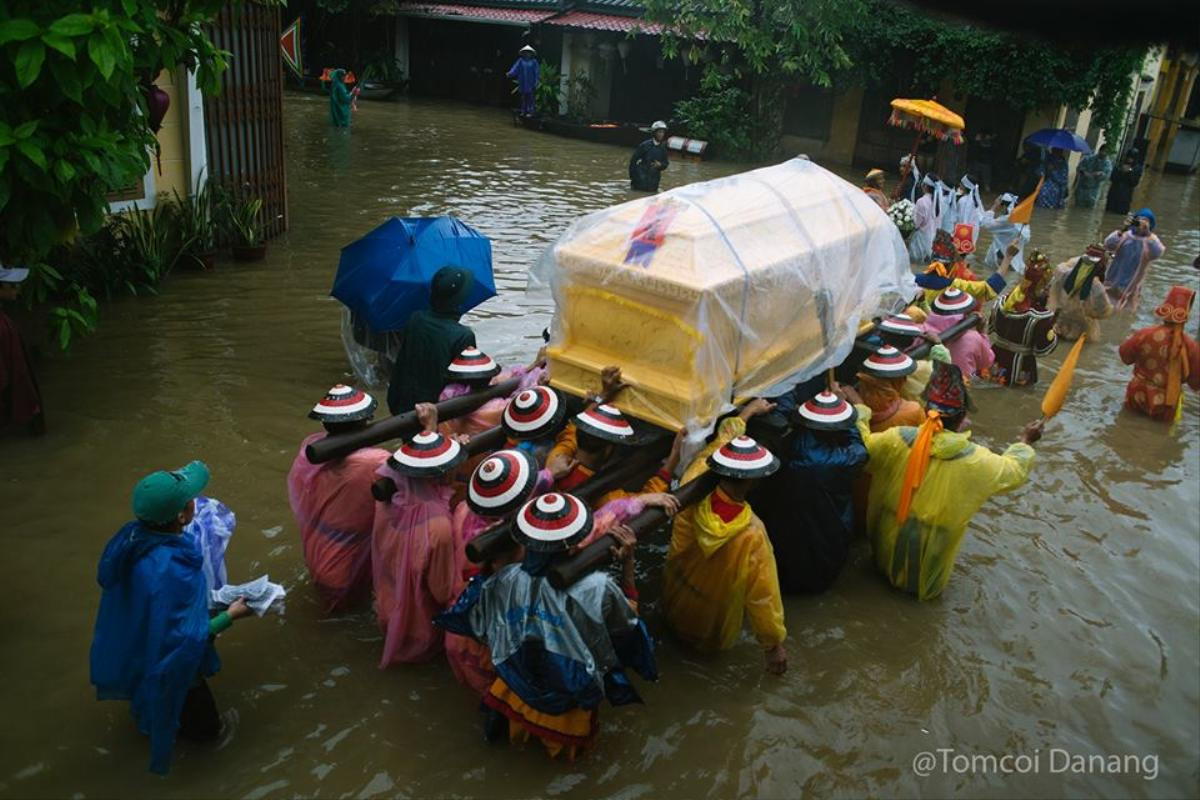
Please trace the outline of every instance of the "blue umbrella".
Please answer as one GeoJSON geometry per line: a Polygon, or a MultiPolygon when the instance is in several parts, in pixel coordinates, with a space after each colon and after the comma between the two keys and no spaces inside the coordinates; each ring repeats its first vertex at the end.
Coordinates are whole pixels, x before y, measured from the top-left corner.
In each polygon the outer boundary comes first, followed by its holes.
{"type": "Polygon", "coordinates": [[[360,239],[342,249],[337,273],[331,293],[376,332],[400,330],[414,311],[430,307],[430,280],[440,268],[449,265],[462,267],[474,276],[474,284],[462,308],[464,312],[495,296],[490,240],[468,225],[451,216],[428,218],[391,218],[360,239]]]}
{"type": "Polygon", "coordinates": [[[1025,139],[1026,143],[1040,146],[1046,148],[1060,148],[1065,150],[1081,152],[1085,155],[1091,154],[1092,150],[1089,144],[1074,132],[1064,129],[1046,128],[1035,132],[1025,139]]]}

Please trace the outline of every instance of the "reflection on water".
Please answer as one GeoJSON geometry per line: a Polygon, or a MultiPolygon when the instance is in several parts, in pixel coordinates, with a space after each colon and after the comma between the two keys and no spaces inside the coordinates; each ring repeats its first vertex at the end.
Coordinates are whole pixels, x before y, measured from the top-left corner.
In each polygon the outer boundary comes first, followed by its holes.
{"type": "MultiPolygon", "coordinates": [[[[767,676],[752,642],[716,659],[695,657],[670,640],[655,609],[657,588],[644,582],[650,624],[660,637],[661,682],[645,688],[646,707],[603,710],[599,751],[576,764],[552,764],[539,752],[484,745],[472,701],[442,663],[385,671],[376,668],[380,638],[369,615],[323,620],[307,582],[283,482],[295,448],[312,428],[305,411],[328,385],[348,375],[338,333],[339,305],[327,296],[340,248],[390,215],[456,214],[493,238],[499,295],[470,317],[482,347],[503,362],[527,358],[536,350],[549,310],[523,296],[524,271],[563,227],[579,214],[626,199],[625,151],[518,130],[498,111],[423,103],[361,103],[351,132],[331,130],[320,96],[286,98],[291,228],[259,266],[223,264],[212,275],[180,274],[155,298],[120,301],[108,307],[99,333],[43,370],[52,434],[42,441],[5,441],[0,486],[9,581],[4,612],[7,719],[0,757],[0,795],[217,796],[264,798],[316,795],[658,797],[794,797],[800,794],[1189,796],[1197,794],[1198,690],[1198,404],[1191,394],[1178,432],[1121,411],[1126,373],[1115,347],[1131,327],[1148,323],[1155,302],[1172,282],[1197,282],[1190,262],[1200,249],[1195,178],[1149,176],[1141,190],[1158,215],[1168,253],[1151,271],[1141,312],[1105,321],[1104,340],[1085,349],[1067,408],[1049,426],[1030,487],[990,502],[972,525],[950,586],[941,600],[921,605],[885,586],[863,552],[830,594],[786,602],[792,669],[782,680],[767,676]],[[220,640],[224,670],[212,685],[231,726],[217,753],[182,744],[166,781],[145,774],[147,749],[122,704],[95,702],[87,682],[87,649],[98,596],[93,576],[99,548],[128,514],[128,492],[141,473],[197,457],[213,466],[212,491],[237,511],[239,526],[229,553],[231,579],[267,573],[292,588],[286,618],[244,621],[220,640]],[[1079,754],[1159,754],[1162,770],[1153,784],[1135,776],[1056,774],[1013,776],[913,775],[915,753],[945,747],[966,754],[1044,753],[1053,746],[1079,754]]],[[[1040,392],[979,390],[975,438],[999,448],[1039,413],[1040,392]]],[[[1033,241],[1060,261],[1119,222],[1101,211],[1036,215],[1033,241]]],[[[731,172],[731,165],[674,163],[663,179],[666,188],[731,172]]],[[[665,549],[660,542],[642,561],[643,576],[655,575],[665,549]]],[[[1064,352],[1046,358],[1051,374],[1064,352]]]]}

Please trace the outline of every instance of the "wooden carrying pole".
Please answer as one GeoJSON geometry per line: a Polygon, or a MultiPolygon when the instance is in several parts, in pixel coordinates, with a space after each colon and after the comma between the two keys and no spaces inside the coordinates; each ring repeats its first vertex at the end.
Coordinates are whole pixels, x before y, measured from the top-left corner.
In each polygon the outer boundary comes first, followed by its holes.
{"type": "MultiPolygon", "coordinates": [[[[465,447],[468,454],[472,456],[493,451],[501,448],[506,440],[506,433],[500,425],[472,436],[465,447]]],[[[389,502],[397,488],[395,483],[390,477],[377,479],[372,485],[371,490],[373,498],[380,502],[389,502]]]]}
{"type": "MultiPolygon", "coordinates": [[[[611,562],[610,548],[617,544],[613,536],[606,534],[598,538],[575,555],[550,567],[548,577],[552,586],[560,590],[569,587],[586,575],[605,567],[611,562]]],[[[695,504],[712,492],[720,478],[708,470],[701,475],[680,487],[673,493],[682,508],[695,504]]],[[[657,508],[650,508],[625,523],[639,539],[649,534],[667,522],[669,518],[664,510],[657,508]]]]}
{"type": "MultiPolygon", "coordinates": [[[[409,411],[380,421],[355,431],[325,437],[308,445],[305,454],[310,463],[318,464],[344,457],[356,450],[417,433],[419,425],[415,411],[409,411]]],[[[482,391],[450,399],[436,404],[439,420],[453,419],[473,412],[489,400],[510,395],[519,387],[520,379],[514,378],[489,387],[482,391]]]]}
{"type": "MultiPolygon", "coordinates": [[[[643,480],[655,471],[668,450],[671,440],[666,437],[647,445],[628,457],[607,465],[573,491],[573,495],[590,504],[608,492],[637,480],[643,480]]],[[[512,519],[508,519],[481,533],[467,544],[465,550],[468,559],[474,563],[481,563],[490,559],[505,542],[511,540],[512,519]]]]}

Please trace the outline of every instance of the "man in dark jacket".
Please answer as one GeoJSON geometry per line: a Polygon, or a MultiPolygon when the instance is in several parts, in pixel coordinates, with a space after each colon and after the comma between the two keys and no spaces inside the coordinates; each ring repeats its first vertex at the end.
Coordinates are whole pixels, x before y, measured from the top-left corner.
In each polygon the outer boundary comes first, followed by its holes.
{"type": "Polygon", "coordinates": [[[662,121],[656,121],[651,125],[652,138],[644,141],[636,148],[629,161],[629,171],[631,190],[657,193],[662,171],[668,168],[669,161],[666,143],[667,125],[662,121]]]}
{"type": "Polygon", "coordinates": [[[46,431],[40,392],[29,356],[16,323],[4,313],[4,303],[15,302],[20,292],[20,284],[29,276],[28,268],[8,267],[0,262],[0,433],[10,430],[25,430],[38,436],[46,431]]]}
{"type": "Polygon", "coordinates": [[[868,452],[856,428],[856,412],[853,406],[825,390],[801,405],[796,401],[805,395],[803,385],[777,401],[779,409],[798,427],[783,451],[784,468],[761,484],[751,501],[765,524],[775,553],[781,590],[785,593],[819,593],[831,587],[847,561],[854,524],[852,492],[857,477],[868,460],[868,452]]]}
{"type": "Polygon", "coordinates": [[[452,360],[465,349],[477,346],[473,331],[459,322],[463,305],[473,285],[473,275],[461,267],[445,266],[438,270],[431,282],[431,309],[414,311],[404,326],[388,391],[388,407],[393,415],[410,411],[420,402],[436,402],[444,385],[447,368],[452,360]]]}

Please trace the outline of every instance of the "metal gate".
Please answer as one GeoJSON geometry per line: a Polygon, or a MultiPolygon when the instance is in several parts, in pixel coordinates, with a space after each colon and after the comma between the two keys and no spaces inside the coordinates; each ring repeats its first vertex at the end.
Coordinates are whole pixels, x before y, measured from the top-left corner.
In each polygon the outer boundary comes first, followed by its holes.
{"type": "Polygon", "coordinates": [[[210,29],[211,37],[217,48],[230,52],[229,67],[222,76],[222,90],[218,96],[205,96],[205,122],[209,175],[231,192],[235,201],[242,202],[254,196],[263,199],[262,220],[267,238],[283,233],[288,224],[282,117],[282,65],[279,52],[280,8],[253,3],[225,4],[210,29]]]}

